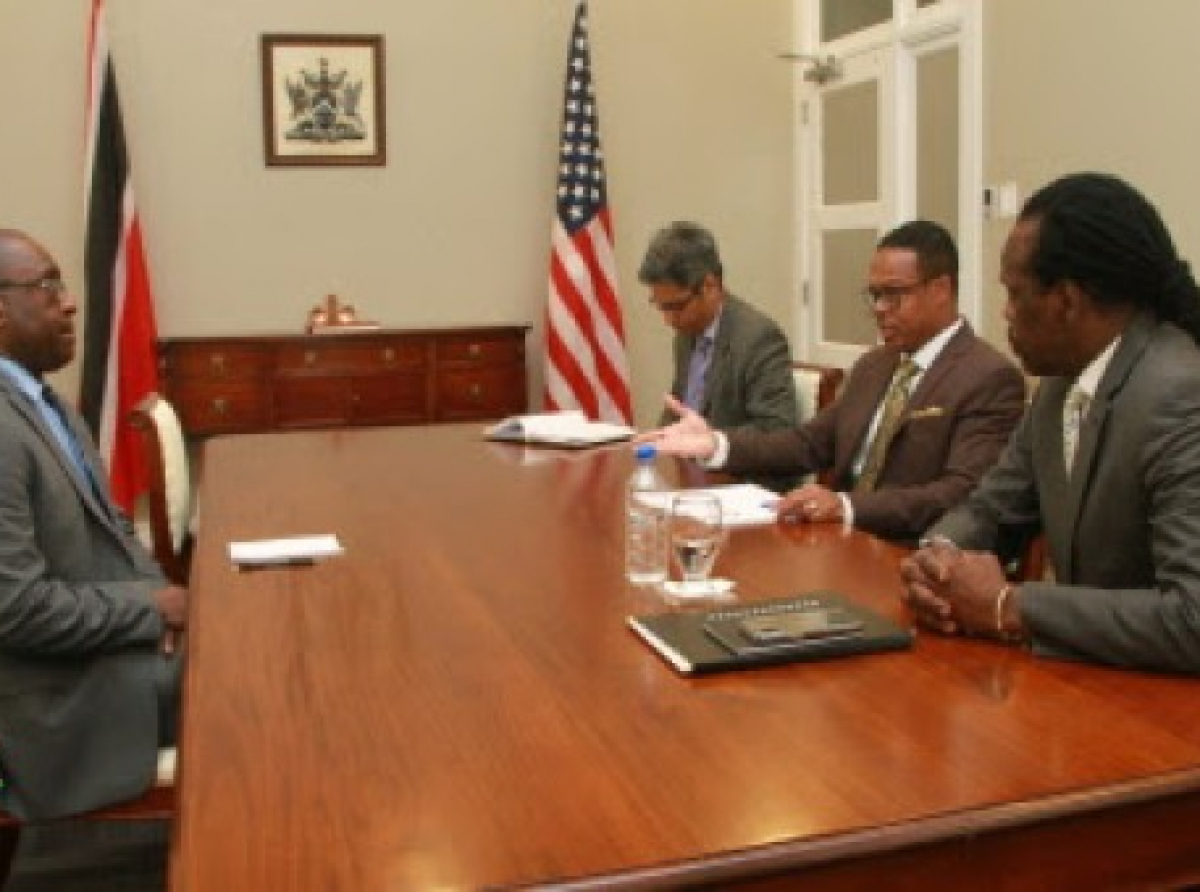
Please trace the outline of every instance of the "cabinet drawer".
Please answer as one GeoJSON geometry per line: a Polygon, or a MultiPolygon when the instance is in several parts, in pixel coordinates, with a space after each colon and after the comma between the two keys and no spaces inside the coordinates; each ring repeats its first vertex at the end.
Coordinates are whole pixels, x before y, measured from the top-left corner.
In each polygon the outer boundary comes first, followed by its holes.
{"type": "Polygon", "coordinates": [[[384,341],[379,340],[347,342],[333,340],[326,342],[317,341],[304,344],[290,344],[279,347],[276,359],[276,369],[281,372],[298,371],[365,371],[398,368],[419,368],[425,364],[425,347],[416,341],[395,339],[384,341]]]}
{"type": "Polygon", "coordinates": [[[283,428],[340,426],[348,422],[350,411],[350,388],[347,378],[328,376],[304,376],[293,375],[276,378],[274,389],[273,416],[275,427],[283,428]]]}
{"type": "Polygon", "coordinates": [[[439,363],[471,363],[522,362],[524,351],[523,341],[512,338],[491,337],[483,335],[477,337],[465,336],[449,336],[438,341],[436,348],[439,363]]]}
{"type": "Polygon", "coordinates": [[[271,351],[258,345],[233,342],[213,342],[201,344],[174,345],[163,354],[170,376],[211,378],[256,377],[266,373],[271,364],[271,351]]]}
{"type": "Polygon", "coordinates": [[[394,424],[417,423],[426,420],[430,414],[427,404],[426,376],[419,374],[399,374],[356,376],[350,379],[351,422],[358,424],[394,424]]]}
{"type": "Polygon", "coordinates": [[[499,366],[490,368],[442,369],[438,376],[438,420],[451,420],[500,417],[524,411],[526,403],[524,367],[499,366]]]}
{"type": "Polygon", "coordinates": [[[180,415],[181,424],[189,434],[199,436],[222,433],[248,432],[267,429],[269,420],[267,392],[257,382],[234,379],[222,380],[215,378],[210,380],[188,379],[180,380],[169,389],[168,396],[180,415]]]}

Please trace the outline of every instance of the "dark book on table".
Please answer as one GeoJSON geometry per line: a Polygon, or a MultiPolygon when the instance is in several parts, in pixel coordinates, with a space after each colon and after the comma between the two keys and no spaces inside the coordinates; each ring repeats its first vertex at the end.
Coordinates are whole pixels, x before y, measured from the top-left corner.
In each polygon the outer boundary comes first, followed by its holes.
{"type": "Polygon", "coordinates": [[[682,674],[693,674],[788,662],[811,660],[908,648],[912,642],[912,633],[892,621],[833,592],[821,591],[780,599],[707,610],[628,616],[627,625],[682,674]]]}

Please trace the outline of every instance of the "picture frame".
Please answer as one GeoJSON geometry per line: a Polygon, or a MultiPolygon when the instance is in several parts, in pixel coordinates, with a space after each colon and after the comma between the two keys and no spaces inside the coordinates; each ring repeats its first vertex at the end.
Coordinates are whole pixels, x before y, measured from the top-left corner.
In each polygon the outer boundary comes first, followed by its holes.
{"type": "Polygon", "coordinates": [[[386,164],[386,129],[383,36],[375,35],[273,34],[261,36],[261,50],[265,154],[266,166],[382,166],[386,164]]]}

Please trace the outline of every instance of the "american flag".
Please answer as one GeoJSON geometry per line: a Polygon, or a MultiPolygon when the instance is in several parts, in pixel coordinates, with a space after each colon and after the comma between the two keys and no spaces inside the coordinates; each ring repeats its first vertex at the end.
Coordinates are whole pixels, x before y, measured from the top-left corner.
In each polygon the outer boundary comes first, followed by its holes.
{"type": "Polygon", "coordinates": [[[548,409],[581,409],[590,419],[631,425],[632,416],[622,314],[617,289],[616,268],[591,73],[586,0],[578,0],[568,56],[557,194],[557,211],[553,226],[546,331],[546,405],[548,409]]]}
{"type": "Polygon", "coordinates": [[[155,350],[156,326],[141,233],[130,177],[128,158],[106,30],[104,0],[93,0],[90,29],[87,110],[85,287],[87,296],[80,406],[106,462],[114,500],[131,515],[138,495],[146,489],[146,472],[129,419],[130,410],[158,386],[155,350]]]}

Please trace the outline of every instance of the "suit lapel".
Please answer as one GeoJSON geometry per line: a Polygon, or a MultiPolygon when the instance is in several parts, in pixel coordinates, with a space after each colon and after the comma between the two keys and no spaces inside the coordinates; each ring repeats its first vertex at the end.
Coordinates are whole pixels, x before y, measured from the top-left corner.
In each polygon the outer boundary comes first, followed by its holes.
{"type": "MultiPolygon", "coordinates": [[[[17,413],[22,416],[45,445],[50,453],[69,478],[84,504],[99,520],[107,525],[113,525],[114,519],[110,513],[100,502],[90,482],[82,477],[81,472],[72,459],[66,455],[56,436],[47,426],[39,411],[26,396],[14,387],[5,386],[6,395],[17,413]]],[[[63,417],[80,443],[87,443],[86,437],[81,435],[69,413],[63,417]]],[[[89,449],[86,459],[99,469],[95,452],[89,449]]]]}
{"type": "MultiPolygon", "coordinates": [[[[1098,386],[1097,391],[1079,428],[1077,443],[1071,472],[1067,481],[1066,519],[1071,531],[1072,546],[1080,514],[1089,492],[1101,446],[1104,441],[1113,404],[1132,370],[1143,354],[1148,344],[1152,323],[1147,317],[1139,316],[1126,330],[1098,386]]],[[[1057,402],[1060,416],[1067,389],[1065,384],[1057,402]]],[[[1057,442],[1062,455],[1062,431],[1059,423],[1057,442]]]]}
{"type": "Polygon", "coordinates": [[[701,403],[701,414],[707,417],[711,416],[713,399],[714,395],[720,392],[721,385],[729,367],[730,337],[731,327],[727,308],[723,317],[712,346],[712,354],[709,360],[701,403]]]}
{"type": "Polygon", "coordinates": [[[845,395],[840,398],[839,415],[839,432],[833,476],[839,483],[849,485],[855,457],[859,454],[875,413],[883,399],[899,361],[899,356],[893,350],[887,350],[872,358],[869,365],[865,363],[856,371],[862,383],[847,389],[845,395]],[[846,436],[840,436],[844,430],[846,436]]]}
{"type": "Polygon", "coordinates": [[[960,328],[943,347],[930,366],[922,375],[908,402],[902,424],[906,423],[912,411],[934,405],[933,399],[946,376],[959,358],[966,350],[974,338],[973,331],[965,320],[960,328]]]}
{"type": "MultiPolygon", "coordinates": [[[[846,469],[859,450],[872,420],[890,385],[901,357],[893,351],[887,351],[887,361],[881,361],[876,368],[869,370],[867,381],[863,388],[864,399],[853,406],[847,405],[843,407],[854,448],[848,457],[846,469]]],[[[913,412],[933,404],[942,382],[961,354],[966,350],[974,336],[970,326],[965,322],[940,352],[930,367],[923,372],[906,405],[895,436],[901,435],[913,412]]]]}
{"type": "MultiPolygon", "coordinates": [[[[724,377],[728,373],[730,365],[728,361],[733,333],[737,325],[738,310],[736,297],[727,294],[721,312],[721,316],[711,350],[700,408],[700,414],[706,417],[712,417],[714,396],[719,393],[724,377]]],[[[681,367],[681,386],[685,390],[691,353],[698,338],[688,338],[688,348],[681,367]]]]}
{"type": "Polygon", "coordinates": [[[1126,382],[1150,340],[1151,321],[1140,316],[1129,324],[1097,388],[1091,404],[1079,428],[1079,438],[1075,446],[1075,457],[1070,474],[1070,494],[1073,502],[1078,499],[1073,516],[1077,516],[1088,487],[1112,409],[1112,404],[1126,382]]]}
{"type": "Polygon", "coordinates": [[[1056,377],[1045,377],[1040,380],[1031,410],[1034,414],[1036,437],[1034,444],[1034,462],[1039,480],[1039,497],[1042,505],[1043,525],[1048,534],[1047,540],[1056,574],[1064,582],[1070,579],[1073,530],[1077,506],[1073,503],[1063,457],[1062,412],[1064,402],[1072,379],[1056,377]]]}

